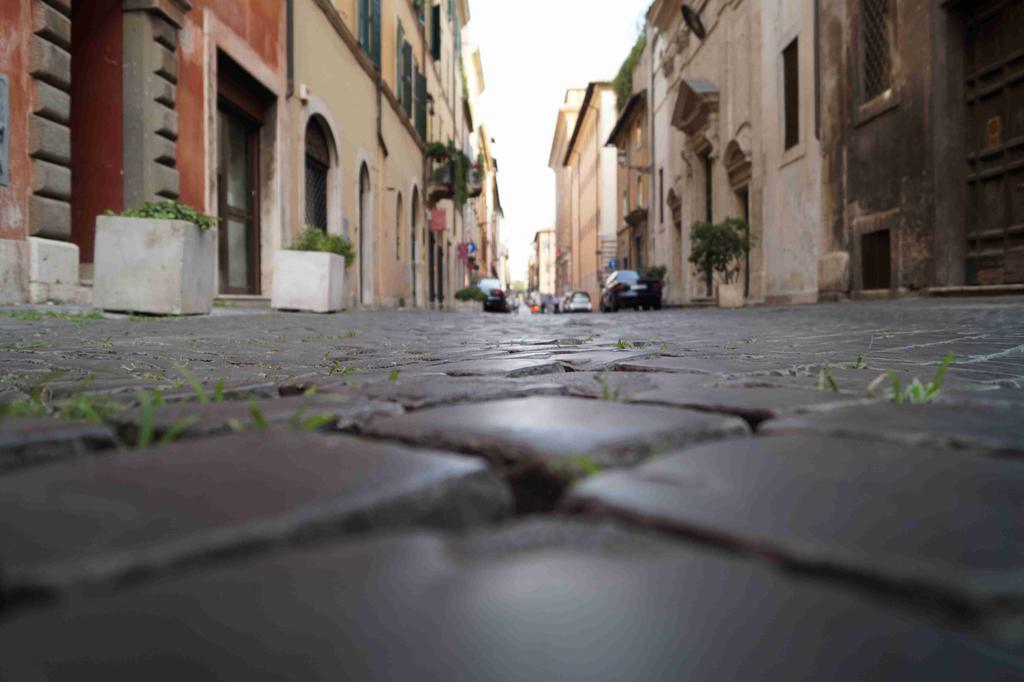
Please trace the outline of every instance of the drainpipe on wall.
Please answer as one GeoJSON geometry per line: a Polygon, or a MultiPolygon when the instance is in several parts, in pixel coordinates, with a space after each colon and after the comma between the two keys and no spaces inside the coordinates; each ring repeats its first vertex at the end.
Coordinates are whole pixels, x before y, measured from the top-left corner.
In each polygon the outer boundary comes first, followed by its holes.
{"type": "MultiPolygon", "coordinates": [[[[661,207],[658,202],[658,175],[655,171],[657,167],[655,140],[656,141],[655,109],[654,104],[655,94],[655,64],[656,42],[660,36],[656,34],[652,41],[648,35],[647,47],[650,51],[648,62],[650,73],[650,85],[647,104],[649,123],[649,157],[648,161],[649,175],[649,200],[648,205],[652,210],[653,216],[649,215],[647,222],[648,235],[648,244],[654,241],[651,237],[651,222],[660,215],[661,207]]],[[[669,269],[670,273],[675,264],[669,269]]]]}
{"type": "Polygon", "coordinates": [[[294,28],[294,0],[286,0],[287,60],[287,97],[290,98],[294,96],[294,51],[295,43],[294,39],[295,35],[294,28]]]}

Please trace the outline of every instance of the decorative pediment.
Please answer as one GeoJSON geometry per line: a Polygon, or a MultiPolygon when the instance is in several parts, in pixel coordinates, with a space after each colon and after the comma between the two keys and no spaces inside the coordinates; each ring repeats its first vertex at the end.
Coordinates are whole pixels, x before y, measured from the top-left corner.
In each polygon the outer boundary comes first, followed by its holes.
{"type": "Polygon", "coordinates": [[[717,115],[718,111],[720,92],[717,86],[709,81],[702,79],[682,79],[680,83],[672,119],[672,125],[676,128],[691,136],[698,135],[708,127],[711,120],[717,115]]]}
{"type": "Polygon", "coordinates": [[[735,188],[748,183],[751,176],[751,140],[750,125],[743,124],[737,134],[726,146],[723,157],[723,161],[729,177],[731,185],[735,188]]]}

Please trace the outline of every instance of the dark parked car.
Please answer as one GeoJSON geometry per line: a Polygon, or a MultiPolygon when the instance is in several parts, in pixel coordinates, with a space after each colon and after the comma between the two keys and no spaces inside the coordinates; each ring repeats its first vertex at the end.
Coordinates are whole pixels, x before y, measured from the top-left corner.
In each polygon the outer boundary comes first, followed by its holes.
{"type": "Polygon", "coordinates": [[[511,312],[504,292],[498,279],[481,279],[477,286],[486,296],[483,306],[485,311],[505,313],[511,312]]]}
{"type": "Polygon", "coordinates": [[[660,310],[662,306],[662,284],[660,280],[641,277],[636,271],[628,270],[614,271],[606,280],[604,289],[602,294],[601,307],[602,312],[617,312],[620,308],[649,309],[660,310]]]}

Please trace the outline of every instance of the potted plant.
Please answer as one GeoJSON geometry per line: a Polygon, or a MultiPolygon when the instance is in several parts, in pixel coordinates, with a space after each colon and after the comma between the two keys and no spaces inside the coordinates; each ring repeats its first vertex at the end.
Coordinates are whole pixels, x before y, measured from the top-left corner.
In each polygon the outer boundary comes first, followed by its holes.
{"type": "Polygon", "coordinates": [[[291,248],[278,251],[276,255],[272,289],[271,306],[275,309],[327,313],[341,311],[344,306],[344,273],[354,260],[355,254],[351,242],[340,235],[329,234],[322,230],[307,226],[291,248]]]}
{"type": "Polygon", "coordinates": [[[95,245],[94,304],[104,310],[165,315],[209,314],[214,300],[217,247],[216,219],[179,202],[162,201],[117,214],[110,212],[97,218],[95,245]]]}
{"type": "Polygon", "coordinates": [[[463,312],[472,312],[481,309],[482,305],[487,299],[487,294],[475,284],[459,290],[455,293],[456,305],[456,310],[463,312]]]}
{"type": "Polygon", "coordinates": [[[718,274],[721,279],[718,286],[718,305],[722,308],[738,308],[743,306],[743,284],[737,280],[741,269],[741,264],[750,247],[749,226],[745,220],[737,219],[729,219],[722,223],[695,222],[691,228],[691,238],[692,246],[689,260],[706,282],[710,293],[714,275],[718,274]]]}

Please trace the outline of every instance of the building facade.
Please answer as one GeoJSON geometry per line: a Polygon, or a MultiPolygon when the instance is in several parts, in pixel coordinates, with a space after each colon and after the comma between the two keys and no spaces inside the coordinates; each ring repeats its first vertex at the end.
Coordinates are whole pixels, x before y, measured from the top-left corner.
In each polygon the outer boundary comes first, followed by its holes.
{"type": "Polygon", "coordinates": [[[530,293],[538,293],[541,297],[552,296],[558,296],[556,272],[556,234],[553,228],[537,230],[531,245],[531,251],[529,257],[529,274],[528,287],[530,293]]]}
{"type": "Polygon", "coordinates": [[[615,94],[610,82],[592,82],[586,89],[573,130],[566,146],[563,165],[568,168],[569,212],[572,259],[570,291],[586,291],[593,300],[598,300],[605,277],[611,272],[609,265],[615,257],[618,219],[617,160],[616,150],[606,145],[617,119],[615,94]]]}
{"type": "Polygon", "coordinates": [[[0,297],[3,301],[88,300],[92,266],[96,215],[162,200],[176,200],[218,217],[218,279],[222,297],[269,297],[276,251],[289,246],[305,225],[348,237],[358,256],[345,277],[350,306],[446,305],[451,288],[468,278],[467,262],[456,257],[466,229],[467,202],[427,198],[427,144],[440,140],[472,155],[469,107],[461,73],[461,33],[470,16],[467,0],[248,0],[13,0],[0,7],[0,139],[0,297]]]}
{"type": "Polygon", "coordinates": [[[831,296],[874,291],[893,292],[961,286],[1010,285],[1024,282],[1024,91],[1023,0],[982,0],[975,2],[932,2],[924,0],[839,0],[821,5],[821,53],[824,224],[828,252],[822,266],[821,292],[831,296]]]}
{"type": "Polygon", "coordinates": [[[574,131],[583,99],[586,93],[586,89],[570,89],[566,93],[563,103],[558,113],[548,164],[555,176],[556,279],[558,293],[563,294],[573,291],[573,231],[572,192],[573,180],[571,167],[565,164],[565,158],[570,138],[574,131]]]}
{"type": "MultiPolygon", "coordinates": [[[[651,241],[648,230],[649,220],[649,187],[651,180],[652,169],[649,161],[647,91],[642,90],[632,94],[621,107],[619,118],[607,142],[617,149],[617,213],[618,219],[616,257],[617,268],[627,270],[641,270],[657,260],[650,252],[651,241]]],[[[644,82],[637,77],[634,82],[644,82]]]]}

